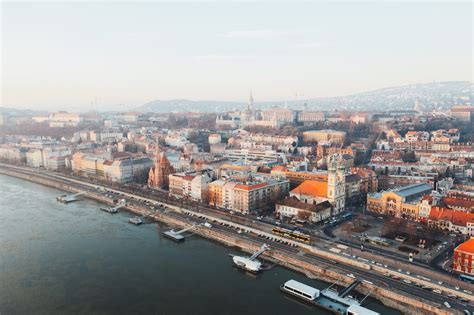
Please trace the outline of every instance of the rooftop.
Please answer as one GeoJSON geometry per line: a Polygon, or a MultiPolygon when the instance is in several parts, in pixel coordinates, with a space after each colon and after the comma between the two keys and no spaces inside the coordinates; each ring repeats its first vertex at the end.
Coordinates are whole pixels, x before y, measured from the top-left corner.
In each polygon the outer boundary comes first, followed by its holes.
{"type": "Polygon", "coordinates": [[[410,197],[410,196],[419,194],[427,191],[431,191],[433,189],[430,184],[422,183],[416,183],[418,184],[414,184],[401,187],[393,190],[396,194],[402,197],[410,197]]]}
{"type": "Polygon", "coordinates": [[[317,212],[324,210],[328,208],[331,208],[331,204],[327,201],[318,204],[306,203],[297,199],[296,197],[289,197],[291,198],[287,198],[277,201],[277,204],[291,207],[306,210],[306,211],[317,212]]]}
{"type": "Polygon", "coordinates": [[[458,251],[468,252],[469,253],[474,254],[474,238],[470,238],[470,239],[461,244],[457,246],[455,250],[458,251]]]}
{"type": "Polygon", "coordinates": [[[291,193],[296,194],[306,195],[318,197],[327,197],[328,186],[326,181],[305,180],[305,181],[291,191],[291,193]]]}

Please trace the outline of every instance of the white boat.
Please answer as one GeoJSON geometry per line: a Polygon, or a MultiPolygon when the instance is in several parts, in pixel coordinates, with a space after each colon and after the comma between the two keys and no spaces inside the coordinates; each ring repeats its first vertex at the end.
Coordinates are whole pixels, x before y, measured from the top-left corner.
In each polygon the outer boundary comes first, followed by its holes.
{"type": "Polygon", "coordinates": [[[129,221],[129,223],[136,225],[139,225],[143,223],[143,221],[138,217],[133,217],[135,218],[130,218],[129,221]]]}

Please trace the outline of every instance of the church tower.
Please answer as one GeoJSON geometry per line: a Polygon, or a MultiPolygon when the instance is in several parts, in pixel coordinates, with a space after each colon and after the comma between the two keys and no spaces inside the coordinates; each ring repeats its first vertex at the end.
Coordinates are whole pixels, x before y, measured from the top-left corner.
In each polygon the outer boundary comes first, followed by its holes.
{"type": "Polygon", "coordinates": [[[247,107],[247,111],[249,112],[253,112],[254,101],[252,93],[252,91],[250,91],[249,101],[248,102],[247,107]]]}
{"type": "Polygon", "coordinates": [[[156,145],[155,166],[150,169],[149,173],[148,182],[148,186],[152,188],[158,188],[167,189],[169,185],[169,175],[174,173],[174,169],[165,154],[160,152],[158,142],[156,145]]]}
{"type": "Polygon", "coordinates": [[[328,166],[328,200],[333,206],[334,214],[338,214],[344,210],[345,202],[345,167],[343,163],[342,156],[339,154],[335,154],[330,156],[328,166]]]}

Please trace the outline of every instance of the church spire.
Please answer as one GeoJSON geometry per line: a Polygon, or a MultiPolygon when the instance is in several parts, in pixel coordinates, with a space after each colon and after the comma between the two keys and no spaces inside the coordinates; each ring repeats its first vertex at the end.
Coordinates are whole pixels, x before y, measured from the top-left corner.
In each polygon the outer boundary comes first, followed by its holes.
{"type": "Polygon", "coordinates": [[[250,111],[253,110],[253,105],[254,101],[252,93],[252,90],[250,90],[250,94],[249,98],[248,105],[247,109],[250,111]]]}

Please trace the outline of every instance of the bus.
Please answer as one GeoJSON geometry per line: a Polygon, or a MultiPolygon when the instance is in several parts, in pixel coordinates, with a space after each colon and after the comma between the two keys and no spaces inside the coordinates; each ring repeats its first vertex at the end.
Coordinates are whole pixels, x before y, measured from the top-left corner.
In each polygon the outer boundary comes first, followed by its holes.
{"type": "Polygon", "coordinates": [[[287,229],[274,227],[272,230],[273,234],[298,241],[303,242],[309,244],[310,242],[310,236],[302,233],[298,231],[292,231],[287,229]]]}
{"type": "Polygon", "coordinates": [[[468,283],[474,283],[474,276],[467,275],[463,274],[462,273],[459,277],[460,280],[468,283]]]}

